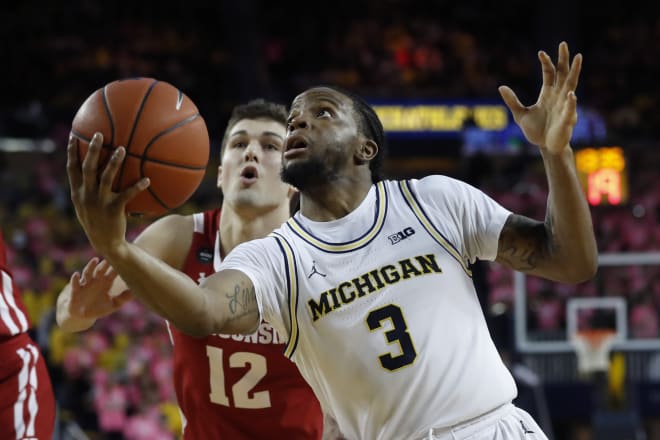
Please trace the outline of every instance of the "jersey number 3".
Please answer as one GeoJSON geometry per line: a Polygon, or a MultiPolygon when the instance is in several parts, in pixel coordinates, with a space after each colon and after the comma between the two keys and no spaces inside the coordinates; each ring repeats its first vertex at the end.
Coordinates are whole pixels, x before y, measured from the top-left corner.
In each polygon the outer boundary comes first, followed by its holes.
{"type": "MultiPolygon", "coordinates": [[[[229,357],[229,368],[239,368],[250,367],[245,373],[231,388],[234,407],[238,408],[253,409],[267,408],[271,406],[270,395],[268,391],[254,392],[250,397],[250,392],[267,373],[267,367],[266,358],[259,354],[248,352],[234,352],[229,357]]],[[[225,406],[230,406],[229,398],[226,392],[223,356],[223,349],[213,346],[207,346],[207,355],[209,359],[210,381],[210,398],[211,402],[225,406]]]]}
{"type": "Polygon", "coordinates": [[[367,317],[366,323],[371,331],[379,330],[383,326],[385,322],[390,321],[392,328],[384,333],[384,335],[388,344],[398,343],[400,350],[400,354],[387,353],[379,356],[380,363],[386,370],[395,371],[413,363],[416,358],[417,354],[404,317],[400,308],[394,304],[390,304],[381,308],[371,311],[367,317]]]}

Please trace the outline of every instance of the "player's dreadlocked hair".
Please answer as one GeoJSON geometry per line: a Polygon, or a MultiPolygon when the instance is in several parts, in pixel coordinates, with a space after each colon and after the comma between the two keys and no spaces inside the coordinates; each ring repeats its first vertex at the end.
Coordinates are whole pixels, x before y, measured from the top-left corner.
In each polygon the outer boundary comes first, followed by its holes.
{"type": "Polygon", "coordinates": [[[248,103],[236,106],[233,110],[222,139],[220,157],[222,158],[230,132],[236,123],[245,119],[265,119],[280,123],[285,126],[288,116],[288,109],[283,105],[261,99],[256,99],[248,102],[248,103]]]}
{"type": "Polygon", "coordinates": [[[362,134],[376,143],[378,147],[378,151],[375,157],[370,161],[369,166],[371,173],[372,182],[374,183],[384,179],[383,166],[384,158],[387,153],[387,141],[383,127],[381,122],[373,108],[361,97],[353,93],[336,86],[322,86],[336,91],[348,97],[352,102],[354,110],[358,117],[358,127],[362,134]]]}

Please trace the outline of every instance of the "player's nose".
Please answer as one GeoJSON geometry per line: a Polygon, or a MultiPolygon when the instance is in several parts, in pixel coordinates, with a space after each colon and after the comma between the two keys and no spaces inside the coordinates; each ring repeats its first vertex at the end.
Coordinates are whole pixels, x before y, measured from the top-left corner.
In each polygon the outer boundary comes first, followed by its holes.
{"type": "Polygon", "coordinates": [[[259,153],[259,149],[260,147],[258,142],[256,141],[251,141],[247,146],[244,151],[244,159],[247,161],[258,161],[259,153]]]}
{"type": "Polygon", "coordinates": [[[299,129],[304,129],[308,127],[309,125],[306,118],[305,114],[301,112],[302,113],[298,113],[295,117],[290,120],[289,125],[289,129],[291,132],[296,130],[299,129]]]}

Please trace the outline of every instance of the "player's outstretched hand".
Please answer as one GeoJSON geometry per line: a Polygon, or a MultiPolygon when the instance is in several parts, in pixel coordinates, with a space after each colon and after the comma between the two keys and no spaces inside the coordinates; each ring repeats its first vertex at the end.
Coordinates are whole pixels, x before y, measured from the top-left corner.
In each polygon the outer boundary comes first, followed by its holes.
{"type": "Polygon", "coordinates": [[[522,105],[513,90],[507,86],[500,86],[499,91],[504,101],[511,111],[516,122],[521,128],[528,141],[554,154],[560,154],[569,144],[573,129],[577,121],[577,112],[576,107],[577,99],[575,93],[582,64],[582,55],[577,53],[569,67],[569,50],[566,41],[559,44],[557,63],[556,67],[546,52],[540,51],[538,55],[542,68],[543,84],[537,102],[530,106],[522,105]]]}
{"type": "Polygon", "coordinates": [[[126,302],[132,299],[132,295],[128,289],[117,295],[112,293],[112,287],[117,275],[116,271],[112,268],[106,260],[101,261],[97,258],[92,258],[81,273],[76,272],[71,276],[70,283],[71,290],[68,307],[68,312],[70,316],[80,319],[97,319],[115,312],[126,302]]]}
{"type": "Polygon", "coordinates": [[[102,133],[95,133],[91,141],[86,156],[80,164],[77,141],[72,137],[69,141],[67,151],[67,171],[70,185],[71,197],[78,218],[92,246],[102,255],[106,255],[116,249],[118,245],[125,243],[126,223],[125,209],[126,203],[149,185],[149,181],[146,177],[121,193],[112,192],[112,183],[125,156],[125,149],[121,147],[116,148],[99,178],[98,162],[103,141],[102,133]]]}

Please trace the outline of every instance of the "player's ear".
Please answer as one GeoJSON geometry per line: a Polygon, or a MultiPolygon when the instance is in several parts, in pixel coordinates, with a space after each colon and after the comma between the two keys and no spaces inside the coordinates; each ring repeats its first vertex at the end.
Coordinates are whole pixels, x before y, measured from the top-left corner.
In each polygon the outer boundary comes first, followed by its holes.
{"type": "Polygon", "coordinates": [[[370,161],[377,155],[378,151],[378,145],[373,140],[367,139],[363,139],[360,145],[357,150],[356,154],[356,158],[359,163],[365,163],[370,161]]]}
{"type": "Polygon", "coordinates": [[[222,165],[219,165],[218,167],[217,180],[216,184],[218,188],[222,189],[221,183],[222,181],[222,165]]]}

